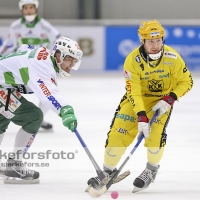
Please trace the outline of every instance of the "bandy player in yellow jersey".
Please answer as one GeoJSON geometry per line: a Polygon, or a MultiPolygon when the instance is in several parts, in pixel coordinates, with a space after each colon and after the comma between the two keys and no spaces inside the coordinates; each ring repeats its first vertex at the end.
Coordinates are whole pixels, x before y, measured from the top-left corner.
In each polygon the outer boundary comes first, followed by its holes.
{"type": "MultiPolygon", "coordinates": [[[[146,168],[133,182],[134,187],[133,192],[137,192],[146,188],[154,181],[160,166],[159,164],[162,158],[167,138],[166,128],[172,113],[174,103],[191,90],[193,83],[192,77],[184,61],[179,54],[172,48],[164,44],[163,43],[165,34],[164,29],[160,23],[156,20],[151,21],[142,22],[138,30],[138,34],[142,45],[132,51],[127,57],[124,64],[124,75],[126,87],[126,93],[122,98],[115,114],[109,130],[105,146],[104,159],[104,174],[108,177],[112,177],[113,172],[116,170],[116,166],[119,162],[127,147],[133,142],[139,132],[139,136],[144,133],[145,141],[144,146],[147,148],[147,161],[146,168]],[[149,122],[157,109],[158,111],[158,116],[150,128],[149,122]]],[[[94,188],[97,189],[101,182],[97,177],[88,180],[88,184],[94,188]]]]}

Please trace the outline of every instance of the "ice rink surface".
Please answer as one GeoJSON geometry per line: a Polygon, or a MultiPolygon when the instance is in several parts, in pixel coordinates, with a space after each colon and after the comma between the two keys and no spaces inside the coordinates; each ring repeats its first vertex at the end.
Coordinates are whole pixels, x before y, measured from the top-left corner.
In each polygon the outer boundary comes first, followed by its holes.
{"type": "MultiPolygon", "coordinates": [[[[168,137],[166,148],[155,183],[151,184],[149,188],[139,193],[132,194],[133,184],[133,180],[144,170],[146,163],[146,151],[142,143],[135,152],[123,170],[130,170],[131,173],[129,177],[117,184],[112,186],[100,199],[112,199],[110,195],[112,191],[118,191],[119,195],[118,199],[157,200],[172,199],[176,200],[191,199],[200,199],[200,104],[200,78],[194,75],[194,87],[188,94],[175,103],[174,109],[167,130],[168,137]]],[[[0,191],[2,200],[21,200],[25,199],[32,200],[88,200],[92,199],[85,191],[88,179],[96,175],[94,168],[87,155],[78,140],[76,135],[63,126],[61,120],[57,115],[50,111],[44,118],[54,124],[54,132],[39,132],[29,152],[51,152],[48,158],[40,159],[36,156],[32,159],[26,159],[26,163],[39,163],[45,165],[49,164],[49,167],[28,167],[40,171],[40,184],[34,185],[11,185],[3,184],[3,180],[0,180],[0,191]],[[65,152],[65,156],[61,157],[60,152],[65,152]],[[69,160],[66,155],[70,158],[69,160]]],[[[78,130],[100,167],[102,167],[103,159],[104,145],[109,127],[115,111],[125,91],[124,79],[122,74],[115,74],[109,73],[96,75],[74,74],[70,77],[64,79],[58,78],[58,86],[60,91],[69,104],[73,106],[78,120],[78,130]]],[[[1,148],[11,152],[18,127],[11,123],[2,142],[1,148]]],[[[123,162],[137,141],[134,141],[132,145],[128,148],[126,152],[118,166],[123,162]]],[[[38,105],[38,98],[33,94],[26,97],[38,105]]]]}

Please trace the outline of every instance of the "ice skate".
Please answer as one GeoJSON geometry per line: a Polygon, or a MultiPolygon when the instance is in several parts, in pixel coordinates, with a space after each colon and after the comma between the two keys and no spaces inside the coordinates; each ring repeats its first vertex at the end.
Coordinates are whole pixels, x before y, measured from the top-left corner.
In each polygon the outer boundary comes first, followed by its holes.
{"type": "Polygon", "coordinates": [[[87,183],[88,185],[93,187],[93,188],[97,189],[103,185],[106,185],[111,178],[117,170],[118,169],[115,169],[112,171],[104,166],[104,170],[103,172],[105,176],[105,177],[102,181],[97,177],[99,176],[91,178],[90,178],[87,183]]]}
{"type": "Polygon", "coordinates": [[[134,186],[133,193],[138,192],[147,188],[148,188],[151,183],[153,183],[156,177],[158,170],[160,166],[158,165],[157,167],[152,165],[148,162],[147,163],[145,170],[134,180],[133,184],[134,186]]]}
{"type": "Polygon", "coordinates": [[[6,177],[4,181],[5,184],[35,184],[39,183],[39,172],[35,172],[37,171],[27,169],[22,162],[13,160],[14,159],[8,159],[7,164],[6,162],[6,166],[5,175],[6,177]]]}
{"type": "MultiPolygon", "coordinates": [[[[104,170],[103,172],[105,176],[106,177],[102,180],[101,180],[97,177],[90,178],[87,183],[88,185],[87,189],[85,191],[89,193],[90,196],[94,197],[98,197],[100,196],[107,191],[107,190],[106,186],[110,180],[115,174],[117,171],[116,167],[113,171],[109,169],[104,166],[104,170]]],[[[130,171],[128,170],[118,176],[114,179],[113,184],[119,182],[125,178],[129,175],[130,175],[130,171]]]]}

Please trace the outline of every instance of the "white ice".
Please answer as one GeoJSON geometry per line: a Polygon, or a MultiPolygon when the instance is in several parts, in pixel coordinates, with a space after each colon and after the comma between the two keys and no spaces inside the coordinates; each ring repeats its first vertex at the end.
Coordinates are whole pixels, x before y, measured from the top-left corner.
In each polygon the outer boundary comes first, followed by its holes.
{"type": "MultiPolygon", "coordinates": [[[[146,151],[143,144],[140,145],[124,168],[131,171],[131,175],[124,180],[117,184],[112,186],[100,199],[112,199],[110,195],[112,191],[118,191],[119,195],[118,199],[156,200],[173,199],[177,200],[190,199],[200,199],[200,105],[200,78],[194,75],[194,87],[188,94],[175,103],[174,110],[167,129],[168,136],[166,150],[162,160],[160,164],[161,166],[155,182],[148,189],[138,193],[132,194],[133,184],[133,180],[142,172],[145,167],[146,161],[146,151]]],[[[39,160],[36,156],[35,160],[27,159],[26,162],[31,163],[49,163],[50,167],[34,167],[32,168],[40,172],[40,184],[36,185],[9,185],[3,184],[3,180],[0,180],[0,194],[2,200],[20,200],[24,199],[33,200],[88,200],[92,199],[85,191],[87,184],[87,180],[91,177],[96,176],[95,170],[90,160],[82,147],[75,134],[69,131],[62,124],[61,119],[51,111],[44,117],[54,125],[54,133],[43,132],[39,132],[29,152],[45,152],[52,149],[52,153],[59,152],[71,152],[75,154],[75,159],[51,159],[39,160]]],[[[58,80],[58,86],[60,91],[69,104],[73,106],[78,120],[78,130],[98,164],[102,169],[104,145],[112,118],[121,98],[125,92],[125,86],[122,74],[116,74],[110,73],[93,75],[78,74],[74,73],[70,78],[58,80]]],[[[2,142],[1,148],[5,149],[12,150],[15,137],[18,127],[11,123],[2,142]]],[[[133,147],[135,142],[128,148],[119,165],[123,162],[133,147]]],[[[26,97],[38,105],[38,98],[33,95],[26,97]]]]}

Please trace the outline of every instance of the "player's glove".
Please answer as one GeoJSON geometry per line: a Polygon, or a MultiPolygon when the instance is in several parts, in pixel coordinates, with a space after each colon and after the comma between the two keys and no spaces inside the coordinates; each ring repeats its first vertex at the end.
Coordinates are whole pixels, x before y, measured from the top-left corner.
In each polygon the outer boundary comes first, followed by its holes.
{"type": "Polygon", "coordinates": [[[174,93],[170,93],[170,95],[168,96],[164,96],[162,100],[161,100],[151,109],[154,111],[158,110],[158,117],[160,117],[160,116],[168,111],[174,103],[177,98],[175,94],[174,93]]]}
{"type": "Polygon", "coordinates": [[[151,130],[148,118],[147,117],[145,112],[143,111],[140,112],[136,114],[138,114],[138,133],[139,131],[138,139],[140,138],[143,133],[144,135],[145,138],[149,137],[149,135],[151,131],[151,130]]]}
{"type": "Polygon", "coordinates": [[[64,126],[65,126],[70,130],[73,132],[74,132],[74,128],[77,127],[77,119],[74,114],[74,109],[69,105],[67,106],[62,107],[60,114],[62,118],[62,122],[64,126]]]}

